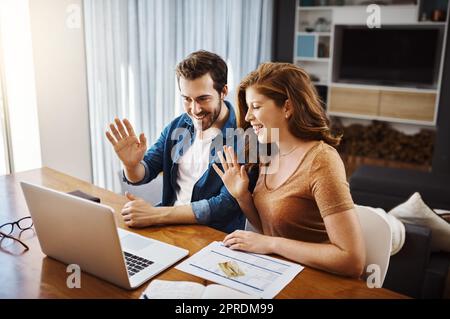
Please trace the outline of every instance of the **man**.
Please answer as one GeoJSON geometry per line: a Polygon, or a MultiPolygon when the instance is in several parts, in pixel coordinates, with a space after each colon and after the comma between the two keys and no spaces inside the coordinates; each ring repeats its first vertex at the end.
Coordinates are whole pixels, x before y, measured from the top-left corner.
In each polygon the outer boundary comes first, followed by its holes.
{"type": "MultiPolygon", "coordinates": [[[[141,185],[149,182],[163,171],[163,188],[162,203],[155,208],[143,200],[128,193],[126,195],[130,201],[124,206],[121,212],[126,225],[133,227],[141,227],[164,224],[205,224],[225,232],[230,232],[244,227],[245,219],[238,204],[229,193],[219,177],[209,164],[216,158],[215,150],[218,144],[223,145],[230,141],[229,132],[236,128],[236,118],[232,105],[224,99],[228,92],[226,63],[218,55],[205,51],[198,51],[191,54],[177,65],[176,72],[179,88],[183,101],[185,113],[175,119],[165,127],[157,141],[146,153],[147,143],[144,134],[137,137],[129,121],[116,119],[115,124],[110,124],[111,132],[106,132],[107,137],[124,166],[124,181],[133,185],[141,185]]],[[[252,189],[257,176],[251,176],[252,189]]]]}

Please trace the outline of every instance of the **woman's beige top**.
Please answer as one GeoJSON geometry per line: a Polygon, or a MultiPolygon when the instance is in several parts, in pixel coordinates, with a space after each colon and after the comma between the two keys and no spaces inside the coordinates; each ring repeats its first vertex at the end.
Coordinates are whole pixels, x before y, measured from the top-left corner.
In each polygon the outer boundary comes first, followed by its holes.
{"type": "MultiPolygon", "coordinates": [[[[338,153],[332,146],[321,141],[310,148],[300,161],[298,167],[290,177],[276,189],[268,189],[265,180],[265,174],[261,173],[259,177],[253,194],[254,202],[260,216],[264,234],[311,242],[321,243],[329,241],[323,220],[325,216],[345,211],[354,207],[346,178],[344,165],[338,153]]],[[[260,171],[264,172],[264,168],[260,171]]]]}

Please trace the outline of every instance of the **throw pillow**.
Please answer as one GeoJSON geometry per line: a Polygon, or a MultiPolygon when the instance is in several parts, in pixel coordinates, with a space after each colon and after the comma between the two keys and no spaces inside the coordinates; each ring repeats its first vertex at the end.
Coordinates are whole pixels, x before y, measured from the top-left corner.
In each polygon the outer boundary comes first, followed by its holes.
{"type": "MultiPolygon", "coordinates": [[[[392,215],[387,214],[384,210],[383,211],[386,215],[387,220],[390,225],[392,234],[392,243],[391,256],[392,256],[399,252],[403,246],[405,241],[405,227],[404,225],[399,219],[392,215]]],[[[381,210],[383,209],[379,208],[377,209],[381,210]]]]}
{"type": "Polygon", "coordinates": [[[404,222],[412,223],[429,227],[432,231],[431,246],[431,251],[445,251],[450,252],[450,225],[443,218],[439,216],[430,208],[424,203],[419,193],[416,192],[405,202],[393,208],[389,213],[404,222]]]}
{"type": "Polygon", "coordinates": [[[434,209],[432,210],[442,218],[448,222],[446,223],[450,223],[450,211],[446,210],[438,209],[434,209]]]}

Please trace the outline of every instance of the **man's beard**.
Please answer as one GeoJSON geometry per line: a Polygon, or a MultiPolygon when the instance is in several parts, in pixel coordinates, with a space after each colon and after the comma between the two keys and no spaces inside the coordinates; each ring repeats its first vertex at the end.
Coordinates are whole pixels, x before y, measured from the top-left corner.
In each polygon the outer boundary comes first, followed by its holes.
{"type": "Polygon", "coordinates": [[[219,116],[221,112],[222,105],[222,101],[220,100],[219,99],[219,103],[217,108],[216,108],[211,112],[206,115],[203,119],[199,121],[192,117],[192,119],[197,130],[204,131],[208,129],[215,123],[219,116]]]}

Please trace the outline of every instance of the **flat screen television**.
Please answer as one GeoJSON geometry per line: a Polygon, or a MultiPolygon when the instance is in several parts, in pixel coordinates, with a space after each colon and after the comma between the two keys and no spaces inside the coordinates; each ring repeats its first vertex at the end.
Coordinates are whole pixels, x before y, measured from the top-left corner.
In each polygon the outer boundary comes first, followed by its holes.
{"type": "Polygon", "coordinates": [[[435,88],[439,72],[444,29],[442,26],[424,25],[395,25],[383,26],[377,29],[371,29],[366,26],[335,25],[335,32],[334,55],[333,62],[333,82],[339,82],[396,86],[435,88]]]}

